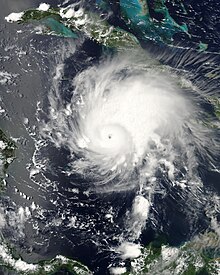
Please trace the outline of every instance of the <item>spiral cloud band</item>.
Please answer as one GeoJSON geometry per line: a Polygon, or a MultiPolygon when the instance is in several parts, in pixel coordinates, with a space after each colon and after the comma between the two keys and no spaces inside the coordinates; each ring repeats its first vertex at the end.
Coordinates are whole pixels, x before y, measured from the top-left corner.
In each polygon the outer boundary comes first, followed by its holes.
{"type": "Polygon", "coordinates": [[[64,146],[72,153],[72,159],[70,173],[75,173],[90,179],[95,188],[104,187],[105,191],[118,190],[125,190],[141,184],[147,178],[154,177],[155,170],[160,166],[164,167],[170,180],[175,180],[175,165],[179,164],[184,167],[190,166],[192,170],[194,160],[190,142],[190,135],[188,130],[192,130],[192,122],[195,118],[195,107],[174,81],[169,79],[163,69],[150,63],[146,58],[142,63],[135,61],[133,57],[118,57],[102,62],[98,65],[91,67],[77,75],[73,81],[73,92],[71,102],[65,104],[58,91],[51,93],[49,99],[51,107],[50,120],[43,128],[43,135],[48,135],[57,146],[64,146]],[[183,154],[180,159],[179,154],[183,154]]]}

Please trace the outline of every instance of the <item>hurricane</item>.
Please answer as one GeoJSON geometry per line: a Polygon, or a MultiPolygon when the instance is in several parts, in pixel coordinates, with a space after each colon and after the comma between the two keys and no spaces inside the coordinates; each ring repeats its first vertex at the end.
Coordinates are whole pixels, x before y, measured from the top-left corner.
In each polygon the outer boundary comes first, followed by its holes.
{"type": "MultiPolygon", "coordinates": [[[[5,38],[1,40],[2,49],[0,59],[5,64],[0,73],[1,94],[0,99],[0,252],[0,274],[37,274],[126,275],[171,274],[176,275],[189,274],[217,274],[219,267],[220,228],[219,223],[220,204],[219,189],[219,141],[219,55],[215,36],[209,33],[202,21],[196,20],[201,6],[174,1],[74,1],[70,0],[51,4],[21,3],[12,7],[5,12],[3,20],[8,32],[2,31],[5,38]]],[[[214,26],[214,8],[210,24],[214,26]]]]}
{"type": "Polygon", "coordinates": [[[72,157],[70,167],[68,167],[70,173],[77,173],[96,180],[90,184],[97,189],[101,188],[103,192],[111,191],[115,189],[124,190],[131,188],[139,188],[142,176],[149,179],[155,176],[155,172],[159,166],[164,167],[170,180],[175,182],[178,177],[176,172],[178,163],[179,155],[177,148],[182,150],[183,156],[180,165],[186,166],[188,171],[183,177],[190,176],[190,172],[196,164],[194,150],[197,145],[191,145],[194,140],[194,136],[201,135],[202,127],[196,124],[199,118],[196,95],[181,91],[176,79],[169,79],[168,74],[152,65],[147,66],[147,63],[137,64],[128,56],[115,57],[111,60],[106,60],[80,73],[73,81],[73,90],[71,102],[67,104],[63,104],[59,94],[50,93],[49,98],[51,103],[50,120],[42,129],[42,134],[47,136],[57,146],[63,146],[69,149],[72,157]],[[138,182],[135,178],[139,178],[138,182]]]}

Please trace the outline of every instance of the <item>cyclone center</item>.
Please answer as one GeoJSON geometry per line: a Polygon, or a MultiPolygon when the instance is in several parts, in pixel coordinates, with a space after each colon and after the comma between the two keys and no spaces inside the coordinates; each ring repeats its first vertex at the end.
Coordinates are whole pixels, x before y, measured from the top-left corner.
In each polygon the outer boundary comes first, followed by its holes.
{"type": "Polygon", "coordinates": [[[129,149],[129,145],[130,141],[128,132],[122,126],[114,124],[113,125],[109,124],[111,125],[101,125],[98,127],[99,137],[99,143],[102,148],[107,150],[110,153],[116,153],[125,152],[129,149]]]}

